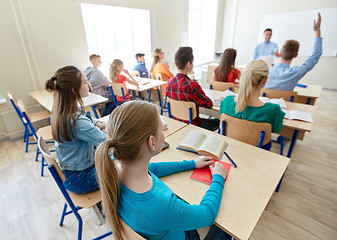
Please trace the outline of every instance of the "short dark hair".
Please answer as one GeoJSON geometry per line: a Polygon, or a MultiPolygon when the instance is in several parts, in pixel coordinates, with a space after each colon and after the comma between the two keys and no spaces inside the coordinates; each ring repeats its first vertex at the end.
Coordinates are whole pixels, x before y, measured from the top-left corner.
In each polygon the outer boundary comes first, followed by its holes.
{"type": "Polygon", "coordinates": [[[287,40],[283,46],[281,50],[281,55],[282,59],[286,60],[290,60],[294,58],[298,52],[299,48],[299,42],[295,40],[287,40]]]}
{"type": "Polygon", "coordinates": [[[89,56],[89,60],[91,61],[95,58],[100,57],[100,55],[94,54],[93,54],[89,56]]]}
{"type": "Polygon", "coordinates": [[[268,28],[264,30],[264,34],[267,30],[268,31],[272,32],[272,29],[270,28],[268,28]]]}
{"type": "Polygon", "coordinates": [[[137,61],[138,59],[139,58],[145,55],[146,54],[140,53],[138,53],[135,55],[137,61]]]}
{"type": "Polygon", "coordinates": [[[191,47],[180,47],[176,53],[175,56],[175,63],[178,69],[180,70],[184,69],[184,68],[188,62],[190,62],[192,63],[194,59],[193,55],[193,51],[191,47]]]}

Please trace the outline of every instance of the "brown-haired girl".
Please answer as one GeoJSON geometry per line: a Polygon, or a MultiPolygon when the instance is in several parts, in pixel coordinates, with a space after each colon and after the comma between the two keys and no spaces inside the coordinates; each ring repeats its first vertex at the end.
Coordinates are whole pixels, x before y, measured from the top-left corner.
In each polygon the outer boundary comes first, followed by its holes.
{"type": "Polygon", "coordinates": [[[235,66],[235,61],[237,53],[235,49],[229,48],[227,49],[226,49],[222,55],[221,60],[219,65],[214,71],[214,75],[213,79],[216,81],[225,82],[235,82],[235,80],[240,78],[241,74],[239,70],[234,68],[235,66]]]}
{"type": "MultiPolygon", "coordinates": [[[[129,101],[116,108],[110,116],[107,126],[107,140],[99,146],[95,154],[97,173],[101,188],[103,205],[114,233],[114,239],[118,240],[122,239],[123,228],[121,223],[121,219],[135,231],[147,239],[175,239],[179,240],[188,239],[193,235],[199,237],[195,229],[212,225],[219,209],[225,177],[227,173],[224,167],[216,163],[213,168],[211,158],[202,156],[190,161],[150,163],[151,158],[161,152],[164,141],[162,126],[156,106],[146,101],[129,101]],[[164,176],[191,169],[204,167],[209,165],[214,177],[210,187],[199,205],[191,205],[178,198],[159,178],[164,176]]],[[[230,239],[230,237],[213,225],[212,229],[217,229],[216,233],[226,237],[221,239],[230,239]]],[[[213,234],[210,239],[215,239],[213,234]]]]}
{"type": "MultiPolygon", "coordinates": [[[[110,68],[109,73],[111,81],[117,83],[123,83],[125,87],[126,91],[124,97],[125,97],[125,101],[129,101],[131,99],[130,96],[129,91],[127,87],[126,82],[127,82],[138,87],[138,83],[123,67],[123,63],[121,60],[117,59],[116,59],[110,64],[110,68]]],[[[124,101],[123,97],[119,96],[117,96],[117,100],[118,102],[122,102],[124,101]]]]}
{"type": "Polygon", "coordinates": [[[94,159],[95,147],[106,140],[106,134],[98,128],[103,128],[103,124],[95,119],[91,118],[89,113],[85,113],[83,105],[82,98],[88,96],[88,88],[84,74],[80,70],[73,66],[67,66],[57,70],[53,77],[46,82],[45,86],[46,90],[54,92],[54,96],[53,107],[51,117],[51,122],[52,134],[55,141],[56,154],[59,160],[59,164],[62,169],[66,179],[64,183],[65,188],[74,193],[84,193],[97,190],[99,187],[96,177],[96,172],[94,159]]]}

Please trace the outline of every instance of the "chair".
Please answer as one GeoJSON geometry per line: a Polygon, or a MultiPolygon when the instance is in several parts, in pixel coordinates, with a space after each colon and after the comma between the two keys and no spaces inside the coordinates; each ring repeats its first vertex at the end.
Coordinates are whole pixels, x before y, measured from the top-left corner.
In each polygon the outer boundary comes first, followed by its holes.
{"type": "MultiPolygon", "coordinates": [[[[95,118],[99,119],[101,117],[100,113],[97,108],[98,105],[101,105],[100,104],[96,105],[93,105],[89,107],[91,108],[93,113],[94,113],[95,117],[95,118]]],[[[93,92],[92,86],[90,82],[88,80],[87,82],[89,90],[89,92],[93,92]]]]}
{"type": "Polygon", "coordinates": [[[217,63],[210,63],[208,66],[208,70],[206,79],[206,83],[209,84],[211,83],[209,82],[213,79],[214,71],[215,68],[218,67],[219,64],[217,63]]]}
{"type": "Polygon", "coordinates": [[[230,90],[230,91],[234,91],[234,83],[230,82],[225,82],[215,81],[211,80],[210,83],[210,89],[221,91],[230,90]]]}
{"type": "Polygon", "coordinates": [[[162,75],[160,73],[156,73],[152,72],[150,73],[149,74],[149,78],[152,79],[158,80],[162,80],[162,75]]]}
{"type": "Polygon", "coordinates": [[[263,97],[272,98],[279,98],[283,97],[284,100],[290,102],[295,102],[297,99],[297,92],[293,91],[287,91],[271,89],[263,88],[262,91],[262,95],[263,97]]]}
{"type": "Polygon", "coordinates": [[[175,118],[186,121],[189,121],[189,124],[192,124],[192,121],[197,117],[196,104],[193,102],[188,101],[184,101],[174,100],[170,98],[166,98],[168,99],[168,114],[169,118],[175,117],[175,118]]]}
{"type": "MultiPolygon", "coordinates": [[[[264,145],[271,141],[271,124],[267,123],[259,123],[237,118],[232,117],[223,113],[222,113],[220,117],[220,126],[221,134],[240,141],[260,148],[264,145]]],[[[283,136],[280,136],[280,155],[283,155],[283,136]]],[[[277,193],[279,189],[283,178],[283,177],[282,177],[276,189],[277,193]]]]}
{"type": "MultiPolygon", "coordinates": [[[[7,94],[13,106],[23,125],[25,129],[24,136],[24,142],[26,142],[25,152],[28,152],[28,146],[34,144],[36,144],[36,142],[29,142],[29,137],[32,136],[26,123],[26,122],[23,121],[22,115],[17,103],[16,99],[12,91],[8,91],[7,94]]],[[[34,123],[42,120],[49,119],[50,119],[50,114],[47,110],[39,112],[33,113],[30,114],[30,116],[31,122],[34,123]]]]}
{"type": "MultiPolygon", "coordinates": [[[[52,175],[55,181],[62,193],[62,194],[66,200],[61,217],[60,226],[63,226],[63,223],[65,216],[73,212],[79,222],[78,231],[78,240],[82,239],[82,219],[78,212],[82,208],[89,208],[95,205],[101,201],[101,195],[100,190],[88,193],[82,194],[77,194],[67,191],[62,183],[65,181],[65,177],[63,173],[55,159],[51,156],[50,151],[46,143],[42,137],[38,137],[38,146],[43,156],[46,160],[48,164],[48,168],[52,175]],[[67,212],[67,206],[71,207],[71,210],[67,212]]],[[[105,237],[111,234],[111,233],[103,236],[105,237]]],[[[101,239],[100,237],[96,239],[101,239]]]]}
{"type": "Polygon", "coordinates": [[[111,83],[111,85],[109,87],[113,97],[115,105],[116,108],[117,106],[117,100],[116,96],[122,97],[123,98],[123,102],[127,101],[125,99],[125,95],[127,91],[123,83],[111,83]]]}
{"type": "MultiPolygon", "coordinates": [[[[63,182],[65,181],[65,177],[63,173],[55,159],[51,156],[50,151],[43,137],[39,137],[38,142],[38,146],[42,154],[46,160],[48,164],[48,168],[66,201],[63,210],[60,222],[60,226],[63,226],[63,222],[66,215],[67,215],[73,212],[79,223],[78,230],[78,240],[82,239],[82,219],[78,212],[81,208],[89,208],[95,205],[101,201],[101,194],[100,190],[88,193],[83,194],[79,194],[73,193],[69,191],[64,187],[63,182]],[[66,213],[68,205],[72,209],[66,213]]],[[[144,239],[130,228],[129,226],[122,222],[124,227],[126,238],[131,240],[144,239]]],[[[112,234],[111,231],[94,239],[95,240],[102,239],[112,234]]]]}
{"type": "Polygon", "coordinates": [[[139,71],[135,70],[132,70],[130,73],[131,76],[134,77],[141,77],[139,71]]]}
{"type": "MultiPolygon", "coordinates": [[[[33,125],[32,124],[30,116],[27,111],[26,108],[26,107],[22,100],[19,100],[18,102],[18,106],[20,110],[22,116],[21,119],[27,126],[28,130],[29,128],[35,140],[37,141],[39,137],[43,137],[50,141],[47,143],[52,143],[55,141],[52,141],[53,139],[50,125],[43,127],[40,128],[36,131],[33,125]]],[[[42,155],[41,168],[41,176],[43,176],[44,166],[47,166],[47,164],[45,164],[45,160],[43,156],[42,155]]],[[[37,146],[35,162],[36,161],[38,160],[38,156],[40,153],[39,147],[37,146]]]]}

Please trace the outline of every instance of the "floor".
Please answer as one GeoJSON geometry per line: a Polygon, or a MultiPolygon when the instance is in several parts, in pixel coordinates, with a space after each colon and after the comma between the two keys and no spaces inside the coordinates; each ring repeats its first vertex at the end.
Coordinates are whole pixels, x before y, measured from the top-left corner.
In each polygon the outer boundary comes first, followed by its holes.
{"type": "MultiPolygon", "coordinates": [[[[252,240],[277,239],[337,239],[337,91],[323,90],[321,97],[316,101],[317,112],[312,133],[306,133],[304,141],[298,141],[294,149],[291,161],[284,178],[280,191],[274,194],[251,236],[252,240]]],[[[28,153],[24,153],[24,144],[21,140],[0,142],[0,203],[1,222],[0,227],[1,239],[77,239],[77,222],[74,216],[70,215],[66,217],[63,227],[58,226],[64,202],[63,198],[47,169],[44,177],[40,177],[40,162],[34,162],[36,146],[31,146],[28,153]]],[[[98,227],[91,221],[88,210],[84,209],[80,211],[84,221],[83,232],[83,239],[89,239],[110,231],[109,226],[105,225],[98,227]]],[[[271,151],[278,152],[278,147],[275,143],[271,151]]],[[[203,228],[201,232],[203,236],[207,229],[203,228]]]]}

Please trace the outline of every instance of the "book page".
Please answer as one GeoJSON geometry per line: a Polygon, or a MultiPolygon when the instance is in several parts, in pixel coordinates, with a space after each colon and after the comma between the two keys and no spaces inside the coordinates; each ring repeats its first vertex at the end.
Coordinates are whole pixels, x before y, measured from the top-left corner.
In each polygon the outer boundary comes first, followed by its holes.
{"type": "Polygon", "coordinates": [[[299,120],[307,122],[313,123],[313,121],[312,117],[310,113],[307,113],[303,111],[295,110],[286,110],[282,109],[282,111],[286,113],[285,118],[292,120],[299,120]]]}
{"type": "Polygon", "coordinates": [[[227,90],[223,91],[219,96],[219,99],[222,100],[228,96],[233,96],[231,95],[236,96],[237,94],[229,90],[227,90]]]}
{"type": "Polygon", "coordinates": [[[196,152],[197,150],[206,138],[207,137],[206,134],[203,133],[199,131],[191,130],[187,135],[177,147],[178,148],[194,151],[196,152]]]}
{"type": "Polygon", "coordinates": [[[218,160],[224,151],[228,144],[227,143],[224,138],[220,137],[212,136],[208,136],[201,146],[199,147],[198,152],[200,154],[207,156],[211,156],[216,159],[218,160]]]}
{"type": "Polygon", "coordinates": [[[160,118],[163,125],[163,130],[166,130],[168,127],[167,123],[161,118],[160,118]]]}

